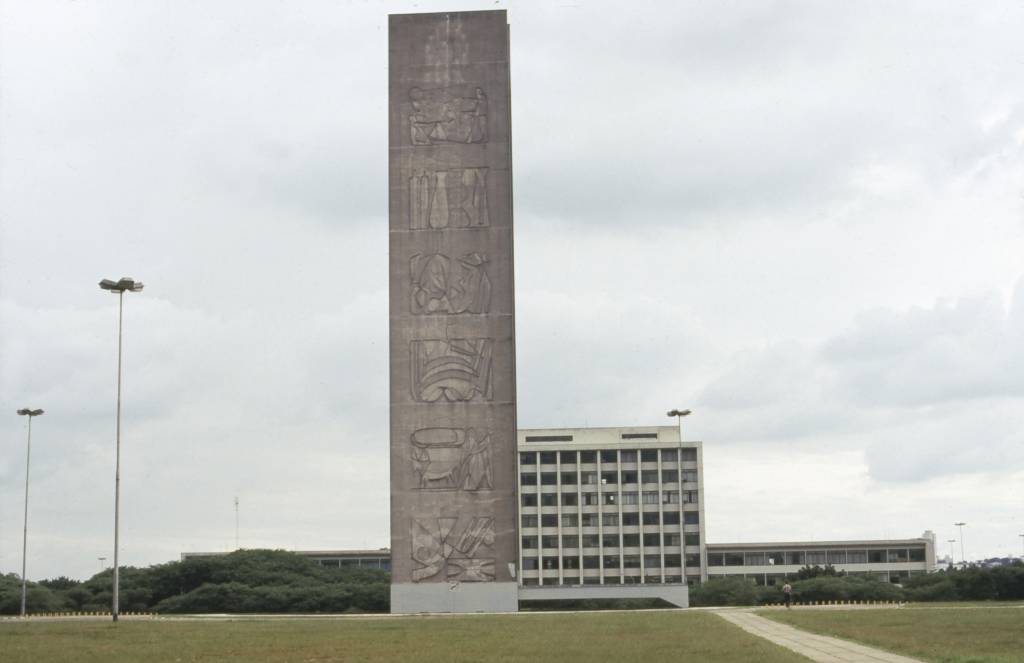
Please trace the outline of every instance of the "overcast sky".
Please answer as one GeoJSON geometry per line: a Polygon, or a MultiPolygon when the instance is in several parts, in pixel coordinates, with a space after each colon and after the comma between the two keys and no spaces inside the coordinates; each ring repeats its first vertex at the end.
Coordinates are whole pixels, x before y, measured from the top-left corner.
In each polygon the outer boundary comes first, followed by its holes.
{"type": "Polygon", "coordinates": [[[507,7],[511,26],[519,427],[670,425],[666,409],[692,407],[683,436],[704,441],[707,532],[710,541],[915,537],[932,528],[944,555],[962,520],[968,558],[1021,553],[1024,528],[1024,39],[1024,6],[1017,2],[488,2],[1,2],[0,25],[0,572],[20,571],[26,420],[16,408],[45,408],[33,427],[28,577],[91,576],[112,553],[117,299],[96,287],[100,278],[136,277],[146,290],[126,296],[121,560],[136,566],[169,561],[188,551],[235,548],[233,497],[239,498],[241,546],[322,549],[387,546],[387,13],[507,7]]]}

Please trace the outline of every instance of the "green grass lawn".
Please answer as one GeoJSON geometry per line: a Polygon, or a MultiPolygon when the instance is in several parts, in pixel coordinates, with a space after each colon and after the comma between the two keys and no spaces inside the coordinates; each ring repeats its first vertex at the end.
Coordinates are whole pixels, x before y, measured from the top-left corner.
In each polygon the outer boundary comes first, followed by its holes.
{"type": "Polygon", "coordinates": [[[958,606],[933,606],[918,604],[915,608],[858,610],[828,610],[760,611],[761,615],[810,631],[855,641],[923,660],[941,663],[1024,663],[1024,607],[988,603],[984,605],[958,606]]]}
{"type": "Polygon", "coordinates": [[[362,663],[580,663],[641,661],[645,663],[714,662],[807,663],[807,659],[744,632],[712,614],[703,612],[621,612],[613,613],[287,620],[191,621],[122,621],[116,625],[106,622],[0,622],[0,658],[4,663],[51,661],[115,661],[148,662],[231,661],[260,662],[295,661],[362,663]]]}

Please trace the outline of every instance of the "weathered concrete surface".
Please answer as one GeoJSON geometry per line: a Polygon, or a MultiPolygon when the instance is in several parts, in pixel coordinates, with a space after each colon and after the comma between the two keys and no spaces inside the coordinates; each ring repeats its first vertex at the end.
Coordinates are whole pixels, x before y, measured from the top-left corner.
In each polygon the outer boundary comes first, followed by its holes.
{"type": "Polygon", "coordinates": [[[508,29],[505,11],[391,15],[389,41],[389,123],[391,495],[392,608],[393,612],[515,610],[516,583],[514,573],[517,545],[515,458],[516,421],[508,29]]]}

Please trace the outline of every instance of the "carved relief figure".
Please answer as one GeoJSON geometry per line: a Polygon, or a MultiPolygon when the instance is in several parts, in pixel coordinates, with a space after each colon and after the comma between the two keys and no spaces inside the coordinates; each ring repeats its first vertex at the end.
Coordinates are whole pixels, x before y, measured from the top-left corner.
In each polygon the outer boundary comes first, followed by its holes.
{"type": "Polygon", "coordinates": [[[428,428],[415,431],[411,437],[412,448],[411,457],[415,471],[419,478],[419,488],[427,490],[459,490],[472,491],[493,489],[490,438],[489,432],[472,429],[428,428]]]}
{"type": "Polygon", "coordinates": [[[409,92],[410,113],[409,118],[411,140],[414,145],[430,145],[442,143],[483,143],[487,141],[487,125],[488,103],[486,94],[482,88],[461,85],[430,89],[412,88],[409,92]]]}
{"type": "Polygon", "coordinates": [[[431,171],[419,171],[409,178],[410,206],[410,229],[429,229],[483,227],[489,225],[487,194],[486,186],[487,168],[462,168],[458,169],[431,171]]]}
{"type": "Polygon", "coordinates": [[[492,399],[491,369],[493,342],[489,337],[476,339],[416,340],[410,342],[412,395],[415,400],[423,402],[435,402],[441,400],[451,402],[462,402],[474,400],[488,400],[492,399]]]}
{"type": "Polygon", "coordinates": [[[419,582],[436,576],[443,571],[442,580],[476,582],[494,581],[494,548],[495,534],[493,528],[493,518],[464,516],[457,518],[429,518],[413,519],[411,528],[412,550],[412,560],[421,566],[412,571],[413,582],[419,582]]]}
{"type": "Polygon", "coordinates": [[[486,271],[487,256],[476,253],[468,253],[453,261],[442,253],[416,254],[410,259],[411,283],[411,312],[415,315],[447,313],[488,313],[490,304],[491,284],[486,271]]]}

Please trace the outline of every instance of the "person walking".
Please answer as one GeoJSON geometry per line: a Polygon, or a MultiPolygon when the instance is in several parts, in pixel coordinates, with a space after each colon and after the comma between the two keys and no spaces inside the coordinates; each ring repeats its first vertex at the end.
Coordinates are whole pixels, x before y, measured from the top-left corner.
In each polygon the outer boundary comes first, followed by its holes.
{"type": "Polygon", "coordinates": [[[791,608],[792,588],[788,581],[783,585],[782,590],[784,597],[784,603],[786,608],[789,609],[791,608]]]}

